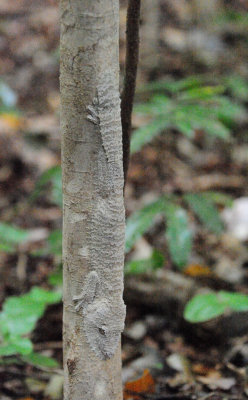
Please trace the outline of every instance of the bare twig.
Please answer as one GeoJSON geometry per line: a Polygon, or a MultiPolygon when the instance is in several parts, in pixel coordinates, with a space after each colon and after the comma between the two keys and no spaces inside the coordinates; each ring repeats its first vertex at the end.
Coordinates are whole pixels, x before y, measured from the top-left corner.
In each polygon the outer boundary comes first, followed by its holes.
{"type": "Polygon", "coordinates": [[[121,103],[121,112],[123,143],[123,160],[124,178],[126,182],[129,159],[130,145],[131,119],[135,90],[139,50],[139,32],[140,10],[140,6],[141,0],[129,0],[128,4],[127,17],[126,40],[126,58],[125,67],[124,84],[121,103]]]}
{"type": "Polygon", "coordinates": [[[38,343],[34,344],[34,349],[37,351],[39,351],[51,349],[61,349],[62,347],[62,341],[56,341],[52,342],[52,341],[50,342],[46,342],[38,343]]]}
{"type": "Polygon", "coordinates": [[[177,188],[179,188],[184,191],[200,191],[218,189],[238,189],[242,188],[245,184],[245,178],[237,175],[212,174],[205,174],[207,175],[202,175],[194,177],[190,179],[177,179],[176,184],[177,188]]]}

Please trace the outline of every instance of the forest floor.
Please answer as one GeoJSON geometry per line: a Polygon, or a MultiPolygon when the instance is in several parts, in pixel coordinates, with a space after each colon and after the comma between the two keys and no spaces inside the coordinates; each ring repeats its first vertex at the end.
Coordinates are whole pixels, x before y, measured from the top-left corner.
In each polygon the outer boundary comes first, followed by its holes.
{"type": "MultiPolygon", "coordinates": [[[[183,308],[192,294],[205,289],[236,291],[248,294],[248,256],[247,239],[238,239],[230,224],[220,236],[208,232],[190,213],[191,222],[195,232],[195,241],[188,264],[183,270],[178,270],[169,254],[164,235],[165,223],[160,219],[135,245],[127,259],[147,258],[155,247],[166,257],[161,271],[139,276],[128,276],[126,280],[125,299],[127,306],[126,328],[123,337],[123,375],[125,399],[164,399],[235,400],[248,398],[248,312],[228,314],[206,323],[191,324],[183,319],[183,308]]],[[[1,111],[0,116],[0,217],[2,222],[33,231],[33,239],[11,251],[0,251],[0,303],[9,296],[24,294],[34,286],[49,287],[49,277],[56,269],[61,261],[59,251],[38,252],[51,233],[61,229],[61,208],[55,199],[58,183],[55,176],[52,198],[50,188],[37,191],[37,182],[44,172],[60,164],[59,91],[59,14],[57,0],[2,0],[0,6],[0,68],[2,80],[13,92],[0,85],[0,98],[15,105],[17,113],[1,111]]],[[[179,196],[190,191],[219,191],[235,199],[248,198],[248,122],[246,118],[232,128],[233,142],[206,140],[203,132],[197,131],[192,141],[177,131],[170,129],[132,156],[126,189],[126,208],[128,216],[162,194],[174,194],[179,196]]],[[[248,76],[247,58],[248,54],[247,42],[248,24],[227,22],[217,27],[194,27],[186,10],[186,2],[163,0],[161,4],[161,18],[157,40],[159,56],[151,67],[141,60],[139,73],[137,99],[145,101],[145,97],[139,89],[146,83],[163,78],[183,79],[193,75],[205,76],[212,81],[234,73],[248,76]],[[194,47],[190,38],[196,36],[198,40],[194,47]]],[[[21,363],[18,357],[0,362],[0,400],[42,400],[61,399],[61,369],[51,370],[21,363]]],[[[35,351],[53,357],[62,365],[62,304],[50,306],[31,335],[35,351]]],[[[120,50],[121,71],[124,63],[125,11],[124,5],[121,9],[120,50]]],[[[230,2],[229,8],[247,14],[247,1],[230,2]]],[[[248,221],[248,206],[246,202],[241,214],[235,218],[248,221]]],[[[134,114],[133,124],[136,129],[145,122],[138,114],[134,114]]],[[[248,96],[244,94],[243,106],[248,108],[248,96]]],[[[218,208],[220,212],[225,208],[219,203],[218,208]]]]}

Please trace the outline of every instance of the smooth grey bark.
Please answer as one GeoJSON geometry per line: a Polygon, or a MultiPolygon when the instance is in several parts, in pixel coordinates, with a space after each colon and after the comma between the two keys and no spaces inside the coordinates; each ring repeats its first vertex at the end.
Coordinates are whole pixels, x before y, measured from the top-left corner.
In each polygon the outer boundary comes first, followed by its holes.
{"type": "Polygon", "coordinates": [[[61,71],[60,75],[61,93],[61,117],[64,213],[63,220],[63,268],[64,290],[63,294],[64,308],[63,327],[64,349],[64,400],[122,400],[120,337],[124,326],[125,308],[122,298],[123,287],[124,239],[125,217],[124,213],[123,192],[122,137],[120,115],[119,80],[119,0],[61,0],[61,71]]]}

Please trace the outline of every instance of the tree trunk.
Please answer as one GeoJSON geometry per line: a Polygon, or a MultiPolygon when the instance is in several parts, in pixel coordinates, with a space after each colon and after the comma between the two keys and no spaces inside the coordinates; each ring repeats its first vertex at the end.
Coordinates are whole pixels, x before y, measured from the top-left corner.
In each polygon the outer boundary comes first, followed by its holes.
{"type": "Polygon", "coordinates": [[[123,289],[124,229],[125,222],[123,196],[122,134],[121,130],[119,88],[119,0],[61,0],[61,116],[64,212],[63,243],[64,281],[64,319],[63,323],[64,347],[64,372],[65,376],[64,393],[64,400],[122,400],[120,336],[124,326],[125,308],[122,298],[123,289]]]}

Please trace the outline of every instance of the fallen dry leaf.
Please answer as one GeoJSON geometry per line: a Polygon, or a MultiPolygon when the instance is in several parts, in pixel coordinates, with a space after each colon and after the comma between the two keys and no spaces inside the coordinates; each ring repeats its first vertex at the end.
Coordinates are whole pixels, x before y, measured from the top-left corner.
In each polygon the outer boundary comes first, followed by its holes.
{"type": "Polygon", "coordinates": [[[203,375],[205,376],[210,374],[216,371],[212,368],[200,363],[197,363],[192,366],[192,370],[195,374],[199,375],[203,375]]]}
{"type": "Polygon", "coordinates": [[[183,270],[184,274],[189,276],[194,277],[208,276],[212,275],[212,272],[210,268],[209,267],[196,264],[192,264],[188,266],[183,270]]]}
{"type": "Polygon", "coordinates": [[[14,132],[18,130],[24,126],[24,119],[18,115],[17,114],[7,113],[1,113],[0,118],[0,124],[1,130],[8,133],[14,132]]]}
{"type": "Polygon", "coordinates": [[[186,383],[187,385],[187,380],[184,375],[183,373],[177,373],[172,377],[167,380],[167,382],[168,386],[173,389],[176,389],[185,385],[186,383]]]}
{"type": "Polygon", "coordinates": [[[223,390],[229,390],[236,384],[236,380],[234,378],[230,377],[226,378],[221,376],[219,372],[214,372],[216,373],[212,373],[208,376],[204,377],[198,377],[197,380],[202,383],[206,385],[212,390],[220,389],[223,390]]]}
{"type": "Polygon", "coordinates": [[[34,400],[34,398],[32,397],[26,397],[18,399],[19,400],[34,400]]]}
{"type": "Polygon", "coordinates": [[[190,361],[186,357],[181,354],[177,353],[174,353],[165,359],[170,368],[182,373],[183,374],[177,374],[177,378],[175,379],[176,383],[177,384],[180,380],[180,383],[184,383],[186,382],[190,383],[190,384],[194,382],[194,377],[192,373],[190,361]]]}
{"type": "Polygon", "coordinates": [[[143,373],[142,377],[136,380],[129,382],[126,383],[124,389],[124,400],[128,400],[131,399],[136,400],[140,400],[140,398],[139,394],[150,393],[154,393],[155,391],[155,382],[148,369],[145,369],[143,373]]]}

